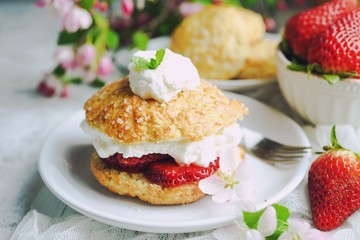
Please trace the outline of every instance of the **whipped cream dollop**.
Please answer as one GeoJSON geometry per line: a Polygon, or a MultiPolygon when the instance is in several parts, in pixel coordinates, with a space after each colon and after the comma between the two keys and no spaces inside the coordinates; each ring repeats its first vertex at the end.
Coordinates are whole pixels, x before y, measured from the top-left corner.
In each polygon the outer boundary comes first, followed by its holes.
{"type": "Polygon", "coordinates": [[[224,156],[228,156],[229,151],[237,151],[237,146],[240,142],[243,136],[242,128],[236,123],[231,125],[214,135],[209,136],[199,141],[192,142],[188,141],[177,141],[154,143],[146,143],[126,144],[122,143],[115,139],[110,137],[94,128],[88,125],[87,121],[83,121],[81,125],[83,130],[94,138],[93,144],[97,152],[101,158],[105,158],[117,153],[122,153],[124,158],[133,157],[140,157],[148,154],[155,153],[168,154],[174,158],[179,165],[188,165],[192,163],[197,165],[206,167],[218,157],[224,156]]]}
{"type": "MultiPolygon", "coordinates": [[[[141,69],[132,61],[128,66],[130,87],[134,93],[144,99],[154,99],[160,102],[168,102],[181,91],[186,89],[191,90],[195,89],[200,83],[200,78],[197,70],[189,58],[183,56],[175,53],[168,49],[165,49],[165,54],[161,63],[154,69],[141,69]]],[[[155,59],[156,51],[139,51],[134,54],[134,56],[141,57],[150,62],[151,58],[155,59]]]]}

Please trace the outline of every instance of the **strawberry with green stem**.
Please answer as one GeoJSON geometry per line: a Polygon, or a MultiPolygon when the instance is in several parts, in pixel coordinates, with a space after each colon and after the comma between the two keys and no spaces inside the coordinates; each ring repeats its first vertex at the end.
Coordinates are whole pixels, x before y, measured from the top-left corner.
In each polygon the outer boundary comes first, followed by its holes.
{"type": "Polygon", "coordinates": [[[358,8],[357,1],[355,0],[334,0],[319,6],[300,13],[290,18],[285,27],[284,38],[291,50],[294,55],[303,60],[306,60],[308,50],[311,45],[311,41],[317,34],[321,32],[328,26],[332,25],[332,23],[341,17],[347,12],[358,8]]]}
{"type": "Polygon", "coordinates": [[[310,168],[308,176],[308,188],[313,221],[316,227],[321,230],[326,231],[333,230],[339,226],[351,215],[360,208],[360,159],[359,155],[349,150],[342,147],[337,141],[336,134],[334,125],[331,132],[331,141],[332,145],[324,147],[325,152],[313,162],[310,168]]]}
{"type": "Polygon", "coordinates": [[[349,12],[339,19],[332,25],[328,27],[321,33],[314,37],[309,48],[307,58],[308,62],[314,64],[318,64],[326,75],[324,77],[328,79],[339,80],[342,75],[360,78],[360,9],[349,12]]]}

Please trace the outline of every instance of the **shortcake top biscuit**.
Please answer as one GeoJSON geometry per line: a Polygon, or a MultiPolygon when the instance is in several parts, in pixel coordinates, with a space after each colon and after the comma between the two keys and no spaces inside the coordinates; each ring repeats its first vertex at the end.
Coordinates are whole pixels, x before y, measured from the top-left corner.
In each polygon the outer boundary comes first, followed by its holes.
{"type": "Polygon", "coordinates": [[[239,72],[243,65],[247,54],[249,43],[256,41],[262,38],[265,31],[264,25],[260,15],[235,7],[223,5],[217,6],[212,5],[207,7],[203,10],[187,18],[177,27],[172,36],[170,49],[175,52],[190,58],[198,70],[201,77],[207,79],[228,79],[233,77],[239,72]]]}
{"type": "Polygon", "coordinates": [[[86,121],[92,127],[123,143],[140,143],[147,142],[154,143],[166,141],[197,141],[216,133],[240,119],[248,112],[247,108],[242,104],[235,100],[229,100],[219,89],[204,81],[194,90],[180,92],[177,97],[166,103],[160,103],[154,100],[145,100],[134,94],[131,90],[127,78],[114,82],[104,87],[85,103],[86,121]]]}

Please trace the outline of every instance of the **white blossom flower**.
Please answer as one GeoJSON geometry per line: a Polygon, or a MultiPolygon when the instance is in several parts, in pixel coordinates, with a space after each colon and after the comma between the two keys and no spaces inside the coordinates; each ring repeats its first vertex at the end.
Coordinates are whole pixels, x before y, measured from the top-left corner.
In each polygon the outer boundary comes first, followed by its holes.
{"type": "Polygon", "coordinates": [[[199,187],[203,192],[207,194],[212,195],[212,200],[220,203],[230,201],[241,201],[244,205],[245,208],[250,208],[254,200],[255,196],[255,188],[249,183],[245,182],[249,177],[251,173],[251,166],[249,161],[245,160],[240,160],[238,156],[240,156],[239,150],[237,148],[236,150],[229,148],[220,156],[219,169],[217,173],[207,178],[203,179],[199,182],[199,187]]]}
{"type": "Polygon", "coordinates": [[[287,231],[283,232],[279,237],[278,240],[331,240],[331,237],[329,236],[325,233],[311,227],[309,223],[302,219],[289,219],[288,222],[289,226],[287,231]]]}
{"type": "Polygon", "coordinates": [[[265,210],[260,217],[257,225],[257,229],[252,229],[247,226],[243,220],[232,225],[217,229],[213,232],[213,236],[218,240],[265,240],[266,237],[273,235],[277,227],[276,211],[272,205],[265,209],[265,210]]]}

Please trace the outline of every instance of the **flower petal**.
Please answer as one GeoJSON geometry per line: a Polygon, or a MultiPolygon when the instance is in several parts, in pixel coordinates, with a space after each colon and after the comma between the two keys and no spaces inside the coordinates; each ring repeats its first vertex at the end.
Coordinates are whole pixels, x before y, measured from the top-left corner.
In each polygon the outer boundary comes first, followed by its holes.
{"type": "Polygon", "coordinates": [[[234,192],[235,192],[237,197],[241,200],[250,201],[254,201],[255,199],[256,194],[256,190],[254,186],[246,182],[242,182],[234,186],[234,192]]]}
{"type": "Polygon", "coordinates": [[[249,179],[252,173],[252,165],[250,161],[246,159],[242,160],[236,170],[236,173],[235,173],[238,180],[243,181],[249,179]]]}
{"type": "Polygon", "coordinates": [[[262,235],[266,237],[270,236],[275,232],[277,225],[276,211],[274,207],[272,206],[268,206],[270,207],[267,207],[260,217],[258,222],[257,229],[262,235]]]}
{"type": "Polygon", "coordinates": [[[200,180],[198,186],[203,193],[208,194],[212,195],[218,192],[225,187],[225,183],[223,179],[218,176],[214,175],[212,175],[207,178],[200,180]]]}
{"type": "Polygon", "coordinates": [[[215,194],[212,196],[212,200],[216,202],[221,203],[229,201],[234,199],[235,195],[234,191],[230,188],[226,187],[228,188],[223,188],[215,194]]]}
{"type": "Polygon", "coordinates": [[[254,229],[251,229],[247,231],[245,236],[244,240],[265,240],[264,236],[258,231],[254,229]]]}
{"type": "Polygon", "coordinates": [[[220,164],[220,169],[223,173],[228,175],[233,174],[237,167],[240,161],[240,153],[238,148],[230,147],[225,148],[227,149],[223,149],[222,153],[221,151],[219,166],[220,164]]]}
{"type": "Polygon", "coordinates": [[[290,232],[286,231],[284,232],[279,236],[278,240],[292,240],[292,234],[290,232]]]}

